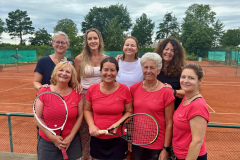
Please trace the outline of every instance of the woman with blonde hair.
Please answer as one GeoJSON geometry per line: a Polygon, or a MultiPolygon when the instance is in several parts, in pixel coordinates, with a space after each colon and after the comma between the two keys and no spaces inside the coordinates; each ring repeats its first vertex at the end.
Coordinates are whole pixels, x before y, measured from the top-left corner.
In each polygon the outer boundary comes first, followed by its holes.
{"type": "MultiPolygon", "coordinates": [[[[78,84],[78,90],[82,90],[82,92],[84,95],[83,100],[84,98],[84,105],[85,103],[85,96],[88,88],[93,84],[98,83],[102,81],[102,79],[100,71],[100,65],[101,61],[107,56],[103,53],[104,48],[104,44],[103,39],[101,33],[98,29],[94,28],[91,28],[86,31],[84,38],[84,46],[82,52],[74,60],[77,73],[77,78],[80,84],[79,86],[78,84]]],[[[82,159],[85,160],[89,160],[91,159],[89,151],[90,151],[90,135],[88,130],[88,126],[85,120],[83,120],[83,123],[80,129],[81,140],[82,140],[83,155],[82,159]]]]}

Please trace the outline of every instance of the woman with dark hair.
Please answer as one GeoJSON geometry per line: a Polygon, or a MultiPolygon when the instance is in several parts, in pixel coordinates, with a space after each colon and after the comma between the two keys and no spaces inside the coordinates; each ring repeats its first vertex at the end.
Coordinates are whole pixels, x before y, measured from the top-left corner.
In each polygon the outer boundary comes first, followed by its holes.
{"type": "MultiPolygon", "coordinates": [[[[101,62],[100,69],[101,74],[102,78],[102,82],[91,85],[88,89],[86,97],[86,102],[84,108],[84,116],[88,124],[89,128],[89,132],[91,136],[90,148],[90,152],[91,156],[95,159],[111,159],[118,160],[126,158],[128,147],[126,141],[116,136],[110,135],[100,135],[97,130],[101,130],[113,128],[120,124],[122,121],[133,113],[132,98],[129,90],[127,86],[123,84],[116,82],[116,77],[119,69],[117,61],[114,57],[107,57],[101,62]]],[[[119,133],[121,131],[116,129],[115,132],[119,133]]]]}
{"type": "Polygon", "coordinates": [[[159,80],[165,84],[165,87],[168,87],[172,89],[176,100],[175,101],[175,111],[181,102],[182,98],[184,95],[184,91],[181,89],[179,80],[182,69],[182,68],[186,63],[186,57],[184,49],[180,43],[179,42],[179,41],[173,38],[166,38],[161,41],[156,47],[154,52],[159,54],[162,58],[162,61],[163,65],[160,74],[157,76],[158,80],[159,80]]]}
{"type": "MultiPolygon", "coordinates": [[[[107,56],[103,54],[104,46],[103,38],[102,37],[101,33],[98,29],[94,28],[91,28],[86,31],[84,38],[84,46],[82,52],[74,60],[77,73],[77,77],[80,84],[78,85],[78,89],[76,89],[81,91],[81,89],[84,95],[83,99],[83,103],[85,103],[85,96],[89,87],[93,84],[98,83],[102,81],[102,79],[100,71],[100,64],[103,59],[103,58],[108,57],[107,56]]],[[[86,119],[83,119],[83,123],[80,129],[80,133],[82,142],[83,154],[82,160],[91,160],[90,153],[89,154],[90,148],[90,137],[87,124],[85,120],[86,119]]]]}
{"type": "Polygon", "coordinates": [[[138,42],[136,38],[132,36],[129,36],[125,38],[123,46],[123,53],[122,58],[118,58],[119,70],[116,80],[118,82],[127,85],[130,89],[130,86],[134,84],[143,80],[143,76],[141,67],[138,49],[138,42]]]}
{"type": "Polygon", "coordinates": [[[173,150],[176,156],[177,160],[207,160],[207,153],[205,144],[206,134],[207,125],[209,121],[209,114],[208,107],[206,102],[200,93],[200,85],[202,81],[203,75],[204,75],[202,69],[198,64],[194,63],[190,63],[183,67],[180,79],[181,88],[185,91],[185,95],[181,103],[178,108],[175,112],[173,116],[174,127],[173,128],[173,137],[172,142],[173,150]]]}

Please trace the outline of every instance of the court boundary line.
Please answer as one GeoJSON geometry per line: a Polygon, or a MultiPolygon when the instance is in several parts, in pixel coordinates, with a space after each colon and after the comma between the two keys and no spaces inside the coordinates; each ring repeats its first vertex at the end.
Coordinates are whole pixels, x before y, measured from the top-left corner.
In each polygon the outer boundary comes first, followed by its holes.
{"type": "Polygon", "coordinates": [[[207,105],[213,112],[214,114],[215,112],[215,110],[211,107],[209,107],[211,106],[207,104],[207,105]]]}
{"type": "Polygon", "coordinates": [[[12,88],[6,90],[0,91],[0,93],[5,92],[18,88],[31,84],[33,84],[31,83],[33,82],[29,83],[19,86],[12,88]]]}
{"type": "Polygon", "coordinates": [[[19,103],[10,103],[0,102],[0,104],[13,105],[31,105],[33,104],[29,104],[19,103]]]}

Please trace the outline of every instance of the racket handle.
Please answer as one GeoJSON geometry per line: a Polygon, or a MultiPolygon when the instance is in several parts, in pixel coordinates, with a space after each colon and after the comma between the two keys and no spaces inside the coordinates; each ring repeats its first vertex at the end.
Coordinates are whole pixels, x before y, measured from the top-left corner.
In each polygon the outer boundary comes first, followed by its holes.
{"type": "Polygon", "coordinates": [[[62,149],[61,149],[63,157],[64,160],[67,160],[68,158],[68,154],[67,156],[66,149],[64,148],[62,149]]]}
{"type": "Polygon", "coordinates": [[[108,132],[108,130],[98,130],[98,133],[101,134],[107,134],[108,132]]]}

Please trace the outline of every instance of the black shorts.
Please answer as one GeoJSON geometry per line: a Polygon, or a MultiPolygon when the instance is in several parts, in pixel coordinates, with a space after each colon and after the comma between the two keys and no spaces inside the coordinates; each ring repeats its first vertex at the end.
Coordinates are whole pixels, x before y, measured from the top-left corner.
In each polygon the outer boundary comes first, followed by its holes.
{"type": "MultiPolygon", "coordinates": [[[[198,156],[197,160],[207,160],[207,152],[205,155],[199,156],[198,156]]],[[[176,160],[186,160],[184,159],[178,159],[176,156],[176,160]]]]}
{"type": "MultiPolygon", "coordinates": [[[[63,160],[63,158],[61,150],[55,146],[53,142],[49,141],[46,140],[39,135],[38,137],[37,146],[37,154],[38,160],[63,160]]],[[[81,157],[82,155],[81,143],[79,134],[76,134],[71,143],[67,151],[66,151],[68,156],[68,160],[75,160],[81,157]]]]}
{"type": "Polygon", "coordinates": [[[163,150],[161,149],[151,149],[140,147],[141,146],[132,145],[132,157],[137,160],[158,160],[160,152],[163,150]]]}
{"type": "Polygon", "coordinates": [[[92,136],[91,138],[90,145],[90,154],[93,158],[97,159],[108,160],[121,160],[125,158],[126,158],[128,151],[128,146],[127,141],[123,140],[124,139],[117,137],[118,138],[104,139],[97,138],[92,136]]]}

